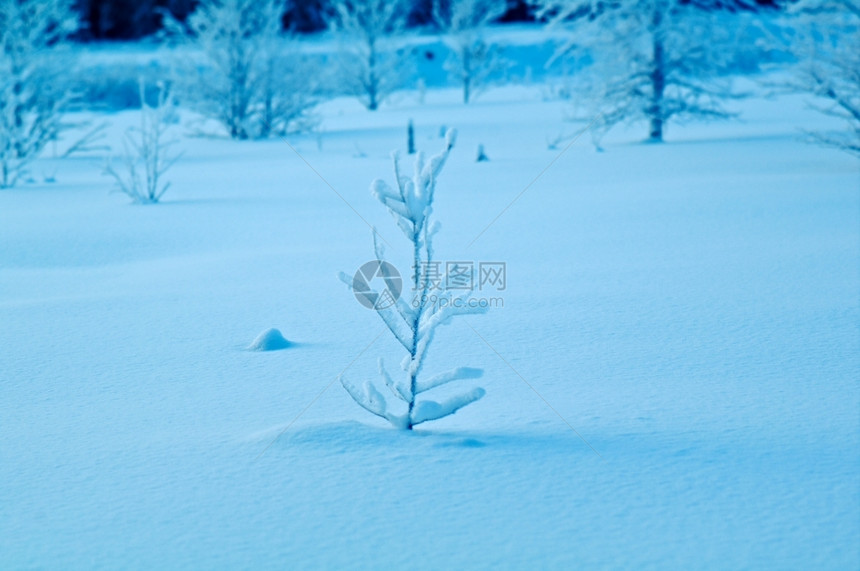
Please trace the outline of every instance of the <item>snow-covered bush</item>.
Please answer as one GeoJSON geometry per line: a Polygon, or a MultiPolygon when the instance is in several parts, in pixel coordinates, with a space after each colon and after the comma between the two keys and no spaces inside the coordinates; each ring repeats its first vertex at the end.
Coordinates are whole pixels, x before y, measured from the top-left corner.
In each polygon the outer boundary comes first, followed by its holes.
{"type": "Polygon", "coordinates": [[[370,110],[376,110],[380,104],[404,83],[407,63],[407,52],[396,44],[396,38],[405,28],[411,3],[406,0],[333,0],[329,25],[338,37],[340,48],[340,66],[338,77],[342,88],[359,99],[370,110]]]}
{"type": "Polygon", "coordinates": [[[847,129],[841,132],[815,132],[810,134],[813,140],[860,156],[860,4],[852,0],[802,0],[790,6],[784,21],[791,48],[798,61],[793,79],[789,83],[790,89],[815,95],[827,103],[815,105],[821,112],[845,120],[847,129]]]}
{"type": "MultiPolygon", "coordinates": [[[[427,273],[422,276],[419,268],[428,267],[434,256],[432,240],[440,225],[430,222],[436,182],[455,140],[455,131],[447,134],[445,150],[425,161],[423,153],[418,153],[412,177],[402,175],[396,153],[394,157],[395,189],[382,180],[374,181],[371,188],[374,195],[388,210],[412,247],[415,272],[413,286],[419,294],[412,305],[399,298],[389,306],[375,305],[378,315],[407,353],[401,362],[402,378],[396,379],[390,375],[381,358],[378,365],[381,380],[400,404],[394,406],[369,379],[360,389],[340,375],[341,383],[354,400],[367,411],[387,420],[395,427],[408,430],[421,423],[442,418],[483,397],[483,388],[475,388],[440,401],[418,397],[440,386],[457,380],[478,378],[483,374],[481,369],[460,367],[429,377],[422,375],[426,355],[437,328],[458,315],[487,312],[485,307],[471,307],[468,302],[471,294],[468,290],[457,296],[441,297],[431,302],[431,295],[419,295],[430,290],[427,273]]],[[[384,262],[384,252],[374,230],[374,246],[377,259],[384,262]]],[[[358,290],[352,278],[342,273],[340,277],[351,289],[358,290]]],[[[387,286],[392,276],[384,275],[387,286]]]]}
{"type": "Polygon", "coordinates": [[[114,178],[116,190],[129,196],[136,204],[156,204],[171,184],[163,180],[164,175],[180,156],[170,151],[177,141],[165,137],[171,116],[175,113],[174,102],[163,84],[158,85],[158,97],[155,105],[149,105],[146,100],[144,82],[140,81],[139,88],[141,105],[139,126],[127,130],[123,143],[125,152],[121,159],[122,166],[119,171],[109,161],[105,168],[105,174],[114,178]]]}
{"type": "Polygon", "coordinates": [[[13,186],[25,172],[27,165],[36,158],[48,142],[56,138],[64,126],[61,121],[62,111],[71,98],[63,80],[69,69],[64,57],[65,40],[78,28],[78,21],[72,10],[70,0],[0,0],[0,188],[13,186]]]}
{"type": "Polygon", "coordinates": [[[451,53],[444,66],[451,77],[462,86],[463,102],[467,103],[482,90],[486,89],[493,75],[501,74],[507,67],[507,62],[502,56],[499,47],[489,42],[486,37],[486,29],[489,24],[502,16],[507,10],[506,0],[447,0],[443,3],[438,0],[434,4],[434,19],[444,34],[443,38],[451,53]]]}
{"type": "Polygon", "coordinates": [[[301,55],[291,47],[281,31],[281,21],[286,5],[278,0],[202,0],[185,24],[169,19],[165,23],[170,36],[178,45],[190,48],[184,54],[191,57],[180,65],[179,83],[183,88],[183,95],[206,116],[217,120],[224,126],[232,139],[262,138],[308,128],[310,120],[308,113],[315,102],[312,95],[314,88],[301,55]],[[200,70],[193,58],[195,49],[203,53],[205,65],[200,70]]]}
{"type": "Polygon", "coordinates": [[[551,20],[551,25],[567,29],[571,38],[556,55],[556,59],[562,59],[586,49],[595,62],[592,71],[596,76],[589,98],[593,103],[592,113],[600,118],[596,127],[607,129],[619,123],[645,121],[649,124],[648,139],[653,142],[662,142],[666,123],[674,121],[728,118],[733,115],[724,108],[724,102],[734,96],[726,70],[735,57],[733,50],[734,27],[742,16],[720,9],[720,0],[700,0],[696,2],[677,0],[619,0],[609,3],[586,0],[545,0],[542,13],[551,20]]]}

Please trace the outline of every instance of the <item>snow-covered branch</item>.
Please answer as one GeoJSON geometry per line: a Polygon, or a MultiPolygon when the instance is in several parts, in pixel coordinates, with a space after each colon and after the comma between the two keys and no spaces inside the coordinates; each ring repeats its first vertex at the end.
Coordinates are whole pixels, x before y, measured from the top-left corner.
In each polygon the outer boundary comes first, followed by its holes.
{"type": "Polygon", "coordinates": [[[410,421],[413,426],[421,423],[446,417],[453,414],[462,408],[482,398],[485,394],[485,390],[479,387],[477,387],[465,393],[448,398],[440,403],[432,400],[425,400],[418,403],[412,413],[410,421]]]}

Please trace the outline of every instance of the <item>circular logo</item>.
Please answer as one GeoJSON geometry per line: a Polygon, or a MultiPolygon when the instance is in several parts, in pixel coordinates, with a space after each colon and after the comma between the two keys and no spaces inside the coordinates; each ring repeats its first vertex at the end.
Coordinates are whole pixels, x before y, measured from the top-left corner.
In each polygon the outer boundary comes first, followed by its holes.
{"type": "Polygon", "coordinates": [[[376,310],[386,309],[394,305],[402,292],[402,279],[397,269],[391,264],[385,261],[373,260],[364,264],[356,271],[353,281],[353,289],[356,299],[365,307],[376,310]]]}

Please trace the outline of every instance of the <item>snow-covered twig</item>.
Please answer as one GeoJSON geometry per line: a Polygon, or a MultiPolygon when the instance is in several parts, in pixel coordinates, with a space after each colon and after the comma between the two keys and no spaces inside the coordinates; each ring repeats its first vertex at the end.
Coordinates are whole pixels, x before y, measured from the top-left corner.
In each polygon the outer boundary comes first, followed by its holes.
{"type": "Polygon", "coordinates": [[[105,121],[92,126],[85,124],[76,126],[85,128],[90,127],[87,131],[70,145],[63,153],[60,157],[66,158],[78,153],[90,153],[100,151],[110,151],[110,146],[103,144],[98,144],[106,138],[106,131],[109,123],[105,121]]]}
{"type": "Polygon", "coordinates": [[[149,105],[145,99],[145,86],[141,79],[140,84],[141,111],[140,109],[140,127],[128,129],[125,136],[121,170],[117,170],[109,160],[105,167],[105,174],[114,178],[116,189],[130,197],[134,202],[142,204],[156,204],[169,188],[170,182],[163,182],[163,176],[182,155],[169,151],[178,141],[164,139],[168,126],[167,119],[172,113],[173,101],[165,87],[160,84],[157,101],[154,107],[149,105]]]}

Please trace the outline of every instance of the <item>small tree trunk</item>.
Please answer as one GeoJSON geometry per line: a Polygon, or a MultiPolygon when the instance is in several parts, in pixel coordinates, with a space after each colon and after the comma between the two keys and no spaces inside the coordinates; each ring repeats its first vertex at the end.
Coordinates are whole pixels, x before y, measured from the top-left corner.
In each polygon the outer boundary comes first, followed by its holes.
{"type": "Polygon", "coordinates": [[[658,3],[654,9],[652,20],[653,55],[651,76],[652,100],[648,112],[650,120],[649,142],[662,142],[664,121],[663,112],[663,101],[666,81],[665,68],[665,57],[662,32],[661,28],[662,22],[662,6],[658,3]]]}
{"type": "Polygon", "coordinates": [[[272,124],[274,120],[274,89],[271,83],[273,77],[274,71],[270,66],[265,79],[265,86],[263,92],[263,108],[262,121],[260,127],[259,138],[267,138],[271,135],[273,128],[272,124]]]}
{"type": "Polygon", "coordinates": [[[371,70],[368,77],[367,92],[368,99],[367,110],[374,111],[378,109],[378,81],[373,70],[371,70]]]}
{"type": "Polygon", "coordinates": [[[272,101],[270,97],[267,97],[264,104],[263,119],[260,126],[259,138],[267,138],[271,135],[272,131],[273,112],[272,105],[272,101]]]}
{"type": "Polygon", "coordinates": [[[484,162],[489,161],[489,159],[485,153],[483,144],[479,144],[477,149],[476,162],[484,162]]]}
{"type": "MultiPolygon", "coordinates": [[[[419,242],[420,231],[416,230],[412,238],[413,246],[413,267],[415,268],[414,283],[415,290],[419,295],[419,305],[415,313],[412,325],[411,361],[414,361],[417,353],[419,337],[419,326],[425,308],[426,300],[426,292],[421,287],[421,278],[420,274],[422,258],[419,242]]],[[[410,400],[408,404],[406,430],[413,430],[413,413],[417,389],[417,369],[412,369],[410,376],[410,400]]]]}
{"type": "Polygon", "coordinates": [[[368,65],[368,77],[367,88],[368,102],[367,106],[368,110],[375,111],[378,107],[378,88],[379,80],[376,75],[377,57],[375,45],[372,40],[369,44],[368,65]]]}
{"type": "MultiPolygon", "coordinates": [[[[23,131],[24,122],[22,105],[23,107],[21,96],[24,90],[24,86],[21,81],[15,80],[13,86],[13,95],[12,99],[13,119],[12,123],[15,130],[19,132],[23,131]]],[[[24,156],[24,142],[17,136],[14,148],[16,158],[24,156]]],[[[13,68],[13,73],[20,74],[21,72],[13,68]]]]}
{"type": "Polygon", "coordinates": [[[649,142],[663,142],[663,121],[661,118],[652,116],[650,123],[649,142]]]}
{"type": "Polygon", "coordinates": [[[471,58],[467,48],[463,54],[463,104],[469,104],[471,93],[471,82],[473,73],[471,68],[472,68],[471,58]]]}

